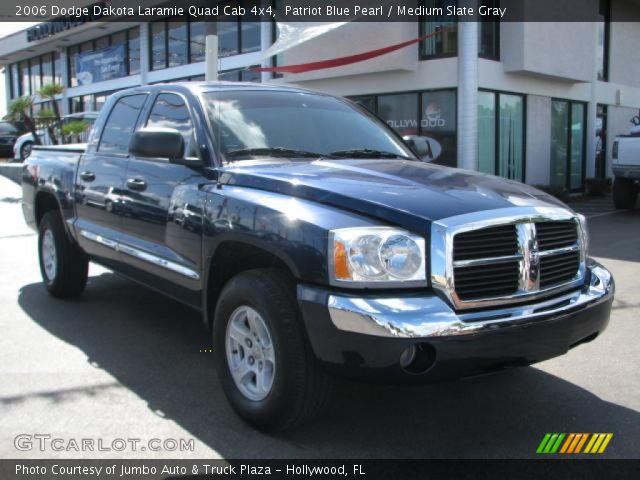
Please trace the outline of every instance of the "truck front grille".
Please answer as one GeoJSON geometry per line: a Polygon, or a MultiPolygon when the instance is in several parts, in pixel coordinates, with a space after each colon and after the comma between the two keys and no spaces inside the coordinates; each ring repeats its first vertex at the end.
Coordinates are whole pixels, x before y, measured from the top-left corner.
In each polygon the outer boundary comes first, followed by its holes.
{"type": "Polygon", "coordinates": [[[482,306],[483,301],[490,305],[493,300],[514,301],[566,286],[579,279],[583,262],[578,226],[574,218],[563,220],[543,220],[532,222],[526,219],[509,223],[482,227],[474,226],[472,230],[461,229],[452,236],[453,240],[449,292],[458,306],[482,306]]]}

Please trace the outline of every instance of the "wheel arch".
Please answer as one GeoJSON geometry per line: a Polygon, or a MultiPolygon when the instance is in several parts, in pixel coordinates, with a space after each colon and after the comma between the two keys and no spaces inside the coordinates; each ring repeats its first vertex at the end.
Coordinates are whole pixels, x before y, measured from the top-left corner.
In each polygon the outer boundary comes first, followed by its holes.
{"type": "Polygon", "coordinates": [[[226,238],[218,242],[212,250],[207,260],[206,265],[203,289],[203,308],[205,325],[209,328],[213,327],[214,310],[221,292],[227,282],[241,272],[263,268],[272,268],[280,270],[294,280],[300,278],[300,271],[293,261],[281,251],[277,250],[263,242],[258,242],[245,239],[226,238]]]}

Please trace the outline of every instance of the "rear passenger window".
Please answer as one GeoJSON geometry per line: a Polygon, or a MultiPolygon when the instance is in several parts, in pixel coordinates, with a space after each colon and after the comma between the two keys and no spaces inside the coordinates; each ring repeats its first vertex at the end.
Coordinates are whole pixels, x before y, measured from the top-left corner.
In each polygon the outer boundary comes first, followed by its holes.
{"type": "Polygon", "coordinates": [[[197,157],[197,150],[195,142],[193,127],[188,108],[180,95],[170,94],[160,94],[156,99],[149,116],[146,126],[172,128],[177,130],[182,134],[185,144],[185,151],[183,152],[185,157],[197,157]]]}
{"type": "Polygon", "coordinates": [[[123,97],[118,100],[109,114],[105,124],[98,148],[98,151],[102,153],[128,153],[129,141],[134,130],[142,107],[146,99],[147,94],[138,94],[123,97]]]}

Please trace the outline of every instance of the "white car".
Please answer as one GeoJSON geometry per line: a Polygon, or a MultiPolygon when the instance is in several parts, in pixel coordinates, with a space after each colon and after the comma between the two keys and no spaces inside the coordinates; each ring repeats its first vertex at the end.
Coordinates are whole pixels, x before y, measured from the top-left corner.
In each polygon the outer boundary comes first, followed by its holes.
{"type": "MultiPolygon", "coordinates": [[[[32,148],[34,144],[34,139],[32,133],[29,132],[24,134],[17,139],[14,145],[13,150],[14,158],[23,161],[29,157],[32,148]]],[[[70,114],[62,117],[62,125],[76,121],[84,121],[92,127],[98,115],[98,112],[81,112],[79,113],[70,114]]],[[[52,145],[53,143],[47,128],[42,128],[37,130],[37,133],[42,145],[52,145]]],[[[85,142],[88,137],[90,128],[88,128],[85,134],[81,135],[81,137],[87,137],[87,138],[80,138],[79,142],[85,142]]]]}
{"type": "Polygon", "coordinates": [[[640,177],[640,132],[634,132],[630,135],[617,136],[613,144],[612,169],[615,176],[613,190],[613,196],[615,207],[619,209],[634,209],[638,197],[640,177]]]}

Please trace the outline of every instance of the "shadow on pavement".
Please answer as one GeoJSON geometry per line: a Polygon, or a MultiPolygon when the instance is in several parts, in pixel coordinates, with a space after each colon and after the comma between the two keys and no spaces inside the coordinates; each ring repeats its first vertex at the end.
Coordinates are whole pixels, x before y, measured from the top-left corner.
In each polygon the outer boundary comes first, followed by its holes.
{"type": "Polygon", "coordinates": [[[640,208],[632,211],[621,211],[615,214],[588,219],[588,225],[591,243],[590,248],[590,254],[596,257],[635,262],[640,262],[640,243],[638,240],[640,237],[640,208]]]}
{"type": "MultiPolygon", "coordinates": [[[[112,274],[106,273],[91,279],[83,298],[70,302],[57,301],[49,297],[41,283],[25,285],[20,291],[19,304],[32,320],[60,339],[82,350],[92,364],[100,367],[146,402],[150,409],[163,411],[164,415],[226,458],[392,458],[469,457],[532,457],[545,432],[614,432],[614,438],[607,451],[606,457],[637,457],[640,434],[640,416],[638,412],[604,401],[578,386],[534,368],[525,368],[471,380],[415,387],[386,386],[339,383],[334,398],[323,416],[301,430],[276,437],[264,435],[244,425],[232,412],[223,395],[214,372],[214,359],[211,353],[200,353],[200,349],[210,348],[209,336],[197,313],[171,300],[112,274]]],[[[98,389],[90,393],[98,398],[102,391],[98,389]]]]}

